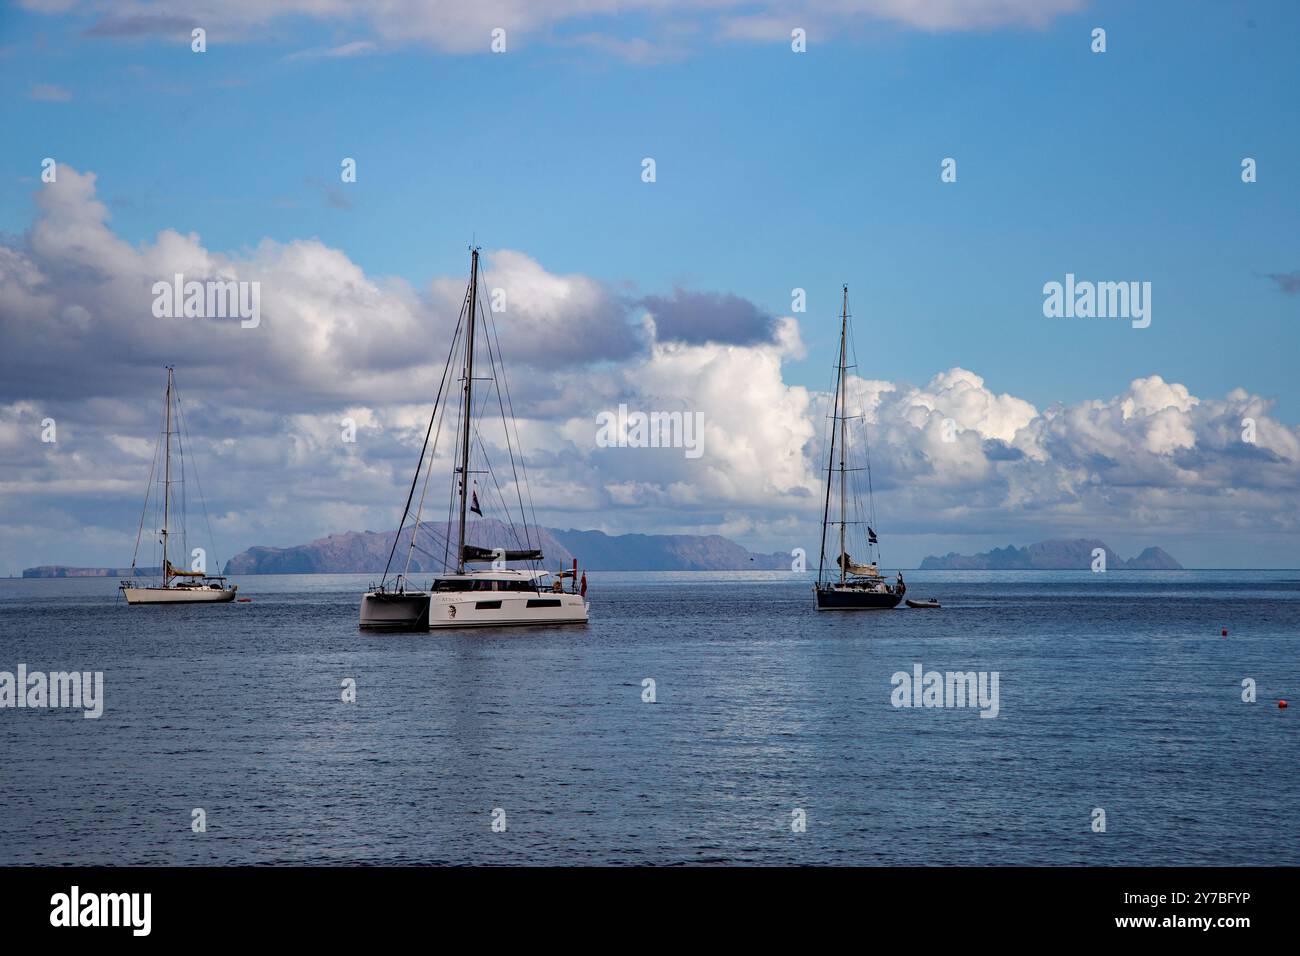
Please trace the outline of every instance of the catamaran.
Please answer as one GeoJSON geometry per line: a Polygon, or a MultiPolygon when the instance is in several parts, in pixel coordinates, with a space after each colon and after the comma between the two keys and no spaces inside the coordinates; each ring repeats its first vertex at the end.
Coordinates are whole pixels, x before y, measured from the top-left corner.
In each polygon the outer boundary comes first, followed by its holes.
{"type": "MultiPolygon", "coordinates": [[[[479,293],[479,250],[472,247],[470,279],[403,514],[380,582],[361,598],[360,625],[367,628],[424,629],[581,623],[588,621],[585,573],[579,578],[577,562],[553,576],[542,568],[543,552],[526,515],[532,506],[514,417],[491,306],[479,293]],[[424,506],[449,405],[453,374],[459,369],[459,400],[447,520],[436,525],[423,520],[424,506]],[[469,513],[484,518],[484,503],[479,500],[477,475],[492,483],[497,496],[485,503],[505,517],[501,524],[512,538],[506,547],[491,548],[468,543],[475,526],[466,524],[469,513]],[[489,460],[480,425],[494,393],[501,420],[501,434],[510,462],[510,472],[501,471],[504,488],[489,460]],[[412,559],[417,550],[440,568],[428,590],[410,587],[412,559]],[[398,550],[403,544],[407,554],[402,572],[393,574],[398,550]],[[487,351],[486,369],[475,364],[476,347],[487,351]],[[475,382],[492,381],[495,390],[476,389],[475,382]],[[518,519],[516,523],[508,495],[518,504],[518,519]],[[415,494],[423,469],[424,481],[417,504],[415,494]],[[402,536],[410,521],[409,536],[402,536]]],[[[478,522],[479,534],[487,522],[478,522]]]]}
{"type": "MultiPolygon", "coordinates": [[[[143,511],[132,558],[130,580],[122,580],[119,587],[129,604],[227,603],[235,599],[238,585],[227,585],[225,577],[206,574],[206,553],[200,548],[193,552],[195,566],[187,571],[172,564],[171,557],[178,544],[173,539],[178,537],[181,554],[185,553],[188,541],[185,507],[187,500],[184,458],[184,431],[180,405],[175,391],[173,367],[168,366],[163,433],[159,437],[151,467],[143,511]],[[140,584],[137,575],[137,561],[146,520],[149,514],[151,499],[160,510],[159,543],[161,551],[161,582],[157,584],[140,584]],[[172,526],[174,485],[181,485],[181,501],[179,511],[179,533],[172,526]],[[155,493],[154,480],[161,449],[163,461],[161,501],[155,493]],[[173,435],[176,439],[177,456],[180,460],[180,478],[175,477],[172,462],[173,435]]],[[[195,477],[196,490],[202,502],[201,490],[195,477]]]]}
{"type": "Polygon", "coordinates": [[[844,285],[840,349],[830,435],[818,578],[814,586],[817,610],[893,609],[903,598],[906,588],[900,571],[892,583],[879,573],[880,553],[870,468],[870,457],[864,420],[863,435],[864,467],[850,467],[848,420],[860,417],[848,414],[847,378],[848,362],[849,338],[848,287],[844,285]],[[833,566],[838,572],[828,568],[826,558],[827,528],[838,526],[838,547],[833,566]],[[861,506],[860,486],[857,476],[865,472],[868,509],[864,512],[861,506]],[[831,500],[837,498],[839,520],[831,521],[831,500]],[[855,561],[848,549],[852,540],[855,551],[866,556],[865,561],[855,561]]]}

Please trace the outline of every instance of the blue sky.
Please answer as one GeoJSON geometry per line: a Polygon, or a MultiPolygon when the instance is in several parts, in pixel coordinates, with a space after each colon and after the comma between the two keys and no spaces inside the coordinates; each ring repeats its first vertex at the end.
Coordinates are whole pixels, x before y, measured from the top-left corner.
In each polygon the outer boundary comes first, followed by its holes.
{"type": "MultiPolygon", "coordinates": [[[[312,234],[344,250],[370,273],[401,275],[415,283],[460,269],[468,240],[530,250],[555,272],[577,271],[655,292],[679,283],[734,291],[779,315],[789,312],[791,287],[810,290],[810,313],[832,313],[839,283],[850,282],[858,315],[881,334],[871,374],[918,379],[955,363],[977,368],[990,383],[1042,404],[1108,394],[1153,369],[1208,394],[1243,385],[1277,397],[1289,420],[1300,420],[1300,396],[1290,382],[1298,343],[1297,302],[1262,275],[1295,271],[1300,255],[1295,39],[1300,10],[1291,4],[1096,4],[1045,29],[930,34],[892,28],[853,41],[814,37],[802,57],[777,44],[702,44],[673,62],[646,65],[524,41],[505,55],[446,55],[418,47],[347,59],[285,59],[346,40],[353,32],[305,20],[279,20],[269,36],[193,54],[185,44],[86,37],[95,15],[54,17],[9,9],[4,13],[6,140],[0,172],[12,185],[33,176],[32,156],[52,155],[97,172],[120,236],[139,242],[168,227],[201,233],[207,247],[226,249],[312,234]],[[1154,325],[1140,333],[1112,324],[1046,321],[1038,311],[1041,283],[1069,271],[1085,276],[1150,279],[1154,286],[1154,325]],[[37,83],[57,84],[73,97],[66,103],[33,102],[26,94],[37,83]],[[337,167],[343,155],[358,158],[359,180],[343,194],[337,167]],[[940,185],[937,164],[946,155],[958,160],[958,183],[940,185]],[[1242,185],[1238,165],[1247,154],[1260,162],[1259,182],[1242,185]],[[1108,52],[1090,53],[1089,30],[1098,23],[1108,30],[1108,52]],[[642,157],[656,158],[658,182],[639,181],[642,157]],[[329,206],[326,185],[352,202],[350,210],[329,206]]],[[[829,322],[806,333],[811,359],[791,376],[821,386],[834,335],[829,322]]],[[[28,189],[6,189],[0,228],[21,233],[32,217],[28,189]]]]}
{"type": "MultiPolygon", "coordinates": [[[[397,276],[418,291],[435,278],[461,276],[471,236],[489,249],[520,249],[552,274],[584,276],[623,296],[669,295],[675,287],[739,295],[773,317],[791,315],[791,288],[807,289],[809,313],[797,316],[803,346],[783,360],[783,384],[824,389],[834,355],[839,284],[850,283],[864,378],[921,384],[953,366],[975,371],[993,393],[1009,393],[1041,409],[1120,396],[1134,379],[1158,375],[1200,397],[1221,399],[1236,387],[1274,402],[1270,415],[1292,430],[1300,419],[1294,364],[1300,351],[1300,296],[1277,277],[1300,272],[1296,39],[1300,10],[1294,3],[1067,3],[1074,11],[977,28],[928,28],[875,12],[868,0],[861,15],[830,19],[809,7],[809,52],[792,54],[788,39],[719,39],[713,8],[684,2],[652,16],[633,3],[623,16],[553,16],[511,33],[508,53],[462,52],[439,42],[393,40],[401,25],[321,15],[213,23],[204,55],[173,34],[98,35],[111,12],[91,3],[53,14],[13,5],[0,12],[0,91],[5,105],[0,228],[19,246],[38,214],[33,202],[43,156],[94,174],[115,235],[136,246],[167,230],[198,234],[204,249],[246,255],[263,243],[318,238],[377,280],[397,276]],[[1152,326],[1138,331],[1124,321],[1044,318],[1041,287],[1071,271],[1082,279],[1151,281],[1152,326]],[[357,159],[358,182],[339,183],[341,158],[357,159]],[[320,56],[351,42],[368,44],[364,56],[320,56]],[[943,157],[957,159],[957,183],[938,181],[943,157]],[[1241,183],[1240,161],[1257,159],[1258,183],[1241,183]],[[1107,52],[1089,51],[1092,27],[1107,29],[1107,52]],[[610,51],[616,41],[646,40],[633,57],[610,51]],[[641,182],[641,159],[656,159],[657,182],[641,182]]],[[[737,537],[775,548],[779,534],[757,531],[737,537]]]]}

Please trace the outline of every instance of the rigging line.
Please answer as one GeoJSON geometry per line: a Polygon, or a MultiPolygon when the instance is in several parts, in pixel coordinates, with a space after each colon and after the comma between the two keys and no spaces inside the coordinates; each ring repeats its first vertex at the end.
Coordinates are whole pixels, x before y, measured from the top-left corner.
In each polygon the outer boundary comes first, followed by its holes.
{"type": "MultiPolygon", "coordinates": [[[[204,516],[208,537],[208,543],[212,549],[214,560],[220,573],[220,565],[215,544],[215,536],[211,527],[210,518],[206,505],[206,499],[202,491],[198,470],[194,468],[194,480],[204,516]]],[[[186,441],[191,441],[191,436],[188,430],[188,422],[184,415],[178,391],[173,381],[173,389],[176,399],[177,416],[186,441]]],[[[184,538],[184,544],[188,548],[187,527],[187,519],[183,510],[182,517],[184,538]]],[[[187,492],[183,484],[182,491],[182,503],[183,509],[187,503],[187,492]]],[[[182,481],[185,477],[185,458],[182,450],[182,481]]]]}
{"type": "MultiPolygon", "coordinates": [[[[434,548],[444,543],[443,536],[439,534],[434,525],[427,523],[422,523],[419,528],[413,530],[412,538],[417,542],[421,540],[418,536],[421,532],[431,538],[434,548]]],[[[437,555],[427,550],[423,545],[417,543],[410,546],[431,558],[437,559],[437,555]]],[[[417,567],[415,572],[430,571],[430,568],[417,567]]],[[[408,556],[408,562],[413,559],[408,556]]]]}
{"type": "MultiPolygon", "coordinates": [[[[476,426],[474,435],[491,478],[503,511],[507,518],[511,517],[502,492],[501,487],[486,451],[481,434],[476,426]]],[[[505,526],[513,536],[515,543],[522,548],[526,547],[525,543],[519,539],[518,533],[512,519],[505,526]]]]}
{"type": "MultiPolygon", "coordinates": [[[[186,521],[187,505],[184,444],[181,433],[179,406],[177,403],[174,407],[175,436],[176,452],[174,458],[178,464],[173,466],[174,471],[179,466],[180,476],[180,499],[179,518],[175,509],[172,515],[169,519],[169,543],[179,540],[182,555],[188,553],[187,528],[186,521]],[[172,526],[177,527],[178,531],[173,537],[172,526]]],[[[176,390],[173,382],[173,401],[176,402],[176,390]]]]}
{"type": "Polygon", "coordinates": [[[502,524],[514,538],[515,543],[523,548],[525,543],[520,541],[517,530],[505,501],[502,490],[489,456],[479,428],[475,425],[473,431],[473,437],[472,441],[479,449],[483,462],[487,467],[487,472],[491,479],[503,512],[509,521],[502,524]]]}
{"type": "MultiPolygon", "coordinates": [[[[456,425],[454,436],[454,448],[458,450],[454,453],[452,480],[448,486],[449,495],[445,528],[449,531],[444,539],[444,551],[442,565],[443,573],[449,569],[450,541],[450,529],[456,502],[457,480],[455,464],[461,444],[462,409],[464,398],[464,389],[458,389],[459,399],[457,404],[456,425]]],[[[464,355],[464,339],[469,337],[457,335],[453,342],[453,368],[460,356],[464,355]]],[[[465,320],[468,310],[470,291],[467,285],[457,323],[457,330],[465,320]]],[[[465,358],[460,358],[459,365],[462,370],[461,378],[462,382],[465,374],[465,358]]]]}
{"type": "MultiPolygon", "coordinates": [[[[415,539],[421,521],[423,508],[436,455],[436,450],[445,416],[445,407],[442,403],[445,388],[449,380],[457,342],[461,333],[461,322],[458,318],[434,405],[421,453],[421,457],[416,469],[403,517],[393,544],[389,559],[390,564],[399,540],[402,528],[409,513],[411,499],[426,451],[429,451],[429,462],[411,535],[403,576],[408,576],[415,539]],[[432,450],[429,446],[430,433],[437,419],[437,430],[434,435],[432,450]]],[[[386,580],[388,566],[387,564],[381,584],[386,580]]]]}
{"type": "MultiPolygon", "coordinates": [[[[509,521],[503,524],[520,548],[531,547],[524,542],[531,541],[527,536],[527,520],[523,508],[522,498],[520,498],[521,518],[525,528],[525,539],[521,541],[505,500],[502,490],[477,421],[482,418],[481,413],[477,418],[471,414],[471,447],[476,445],[487,468],[503,512],[509,521]]],[[[511,448],[509,429],[505,419],[505,409],[501,399],[500,379],[504,372],[503,367],[498,375],[497,356],[493,351],[491,337],[485,332],[485,339],[489,353],[489,367],[493,373],[492,379],[497,388],[498,404],[502,413],[503,430],[513,469],[514,457],[511,448]]],[[[518,472],[514,471],[513,476],[518,490],[518,472]]],[[[481,398],[479,408],[488,401],[488,398],[481,398]]],[[[468,463],[466,463],[466,474],[463,479],[468,481],[468,463]]],[[[485,322],[490,321],[490,313],[485,315],[485,322]]],[[[530,568],[534,562],[529,561],[530,568]]]]}
{"type": "MultiPolygon", "coordinates": [[[[450,530],[456,506],[457,479],[455,463],[460,453],[464,395],[464,389],[458,389],[455,430],[452,480],[448,483],[448,502],[445,525],[446,533],[443,541],[444,549],[442,563],[442,572],[447,572],[451,566],[449,562],[450,552],[450,530]]],[[[465,340],[470,336],[458,334],[453,342],[452,368],[456,368],[458,360],[461,371],[461,381],[464,381],[467,356],[465,340]]],[[[467,317],[471,291],[468,283],[457,322],[457,329],[461,328],[467,317]]]]}
{"type": "MultiPolygon", "coordinates": [[[[420,530],[429,536],[434,539],[434,545],[441,543],[447,545],[449,541],[449,529],[445,529],[445,533],[439,533],[432,525],[426,524],[421,526],[420,530]]],[[[421,551],[431,557],[437,556],[421,548],[421,551]]]]}
{"type": "MultiPolygon", "coordinates": [[[[445,526],[447,534],[444,540],[443,570],[447,571],[450,566],[449,562],[450,552],[450,530],[455,512],[458,477],[455,473],[455,468],[453,459],[453,479],[448,485],[448,501],[447,514],[445,526]]],[[[460,447],[461,416],[458,411],[456,418],[456,433],[454,437],[456,449],[460,447]]]]}
{"type": "MultiPolygon", "coordinates": [[[[165,457],[167,453],[165,445],[160,452],[159,463],[165,465],[155,479],[155,487],[153,497],[153,545],[152,550],[155,556],[153,560],[156,566],[161,567],[162,543],[161,530],[163,525],[164,497],[166,492],[164,475],[166,466],[165,457]],[[156,487],[160,484],[165,485],[162,493],[157,492],[156,487]]],[[[165,430],[160,430],[159,437],[161,442],[166,443],[169,439],[165,430]]]]}
{"type": "MultiPolygon", "coordinates": [[[[523,506],[522,497],[519,498],[520,517],[525,529],[525,539],[521,541],[511,515],[482,436],[482,432],[477,423],[473,422],[473,440],[481,451],[482,460],[486,464],[504,514],[509,521],[506,525],[516,544],[521,548],[531,548],[530,539],[527,534],[527,518],[523,506]]],[[[492,337],[485,332],[485,340],[488,347],[490,369],[493,373],[492,379],[496,387],[499,408],[502,416],[503,433],[512,465],[512,474],[518,491],[519,472],[514,469],[514,457],[511,445],[509,426],[506,421],[505,407],[502,401],[500,382],[504,372],[503,365],[498,373],[498,354],[492,350],[492,337]]],[[[485,315],[485,323],[490,322],[491,317],[490,312],[485,315]]]]}
{"type": "MultiPolygon", "coordinates": [[[[500,373],[497,385],[498,401],[500,405],[502,383],[505,389],[506,406],[509,410],[510,421],[515,430],[515,443],[519,450],[519,468],[523,471],[524,486],[527,490],[529,502],[529,512],[531,513],[534,527],[538,528],[534,502],[527,474],[526,463],[522,448],[522,441],[519,435],[518,422],[514,412],[508,381],[508,377],[505,373],[504,360],[495,320],[491,312],[489,302],[486,325],[491,334],[489,341],[489,354],[495,364],[500,363],[500,373]],[[493,358],[492,339],[496,340],[495,358],[493,358]]],[[[524,522],[526,547],[531,547],[531,540],[528,533],[528,525],[519,484],[518,471],[514,475],[521,513],[521,518],[524,522]]],[[[516,463],[512,453],[511,460],[513,470],[516,463]]],[[[507,428],[507,442],[509,450],[509,433],[507,428]]],[[[505,421],[505,407],[501,413],[505,421]]]]}
{"type": "Polygon", "coordinates": [[[149,497],[153,487],[153,479],[161,447],[162,435],[160,431],[156,438],[154,455],[151,461],[151,465],[142,511],[140,522],[133,552],[131,565],[132,577],[135,577],[139,546],[142,538],[144,520],[148,512],[149,497]]]}
{"type": "Polygon", "coordinates": [[[413,474],[411,486],[408,492],[408,498],[404,506],[403,513],[390,550],[381,579],[380,588],[384,587],[400,537],[410,512],[410,506],[423,464],[430,433],[433,428],[434,420],[437,414],[436,403],[435,407],[431,413],[428,427],[416,468],[413,474]]]}
{"type": "Polygon", "coordinates": [[[190,445],[189,437],[184,428],[179,396],[174,387],[174,392],[179,430],[177,438],[181,469],[181,539],[183,550],[182,554],[188,557],[191,553],[188,535],[188,486],[190,482],[189,472],[194,470],[188,449],[190,445]]]}
{"type": "MultiPolygon", "coordinates": [[[[507,420],[502,394],[501,382],[504,377],[504,364],[493,349],[492,318],[489,303],[484,314],[485,332],[485,341],[488,347],[489,365],[492,371],[495,388],[502,419],[503,434],[512,466],[512,475],[515,482],[520,510],[520,517],[525,529],[525,542],[519,542],[517,531],[514,540],[523,547],[527,547],[531,544],[527,529],[527,517],[518,486],[519,480],[514,453],[511,442],[510,425],[507,420]]],[[[486,447],[483,447],[483,455],[496,486],[504,513],[509,517],[509,511],[487,454],[486,447]]],[[[476,435],[482,447],[481,432],[476,429],[476,435]]],[[[513,517],[510,523],[513,527],[513,517]]]]}
{"type": "MultiPolygon", "coordinates": [[[[172,485],[181,484],[179,512],[174,507],[168,520],[169,545],[179,540],[183,554],[188,551],[186,516],[187,501],[186,497],[185,462],[184,444],[182,440],[179,409],[175,384],[173,381],[172,390],[174,408],[173,417],[176,451],[173,457],[179,464],[173,466],[173,473],[179,468],[180,478],[172,480],[172,485]],[[173,526],[179,529],[176,533],[171,532],[173,526]]],[[[173,503],[176,496],[173,492],[173,503]]]]}
{"type": "MultiPolygon", "coordinates": [[[[468,463],[463,463],[464,473],[458,478],[455,472],[455,464],[453,459],[453,471],[452,480],[449,484],[449,492],[446,527],[449,531],[444,541],[443,572],[449,568],[450,542],[450,529],[456,504],[457,481],[462,480],[468,472],[468,463]]],[[[456,418],[456,428],[454,439],[456,449],[461,448],[462,414],[462,407],[464,400],[463,390],[458,390],[460,394],[456,418]]],[[[468,312],[469,294],[468,288],[458,322],[458,328],[468,312]]],[[[461,337],[461,355],[465,349],[464,339],[469,339],[468,335],[461,337]]],[[[463,379],[465,363],[462,359],[461,364],[463,379]]]]}
{"type": "MultiPolygon", "coordinates": [[[[173,381],[173,391],[177,424],[177,443],[181,469],[181,514],[180,518],[182,554],[188,556],[192,553],[189,546],[188,529],[188,472],[194,470],[186,450],[190,445],[188,433],[185,429],[178,389],[173,381]]],[[[194,478],[197,482],[197,471],[194,478]]]]}
{"type": "MultiPolygon", "coordinates": [[[[853,515],[856,520],[855,524],[859,525],[863,524],[867,517],[863,510],[861,498],[861,480],[859,472],[866,469],[857,467],[850,480],[853,494],[853,515]]],[[[869,564],[873,561],[873,552],[869,534],[862,534],[861,543],[866,553],[865,561],[869,564]]],[[[850,333],[849,344],[852,349],[854,340],[850,333]]],[[[853,460],[856,462],[860,460],[855,451],[853,460]]],[[[848,399],[846,381],[846,404],[848,399]]],[[[864,449],[866,444],[864,439],[864,449]]]]}
{"type": "MultiPolygon", "coordinates": [[[[180,481],[173,480],[172,485],[179,483],[181,487],[179,491],[180,502],[179,513],[174,507],[168,520],[169,545],[179,540],[182,555],[188,553],[188,542],[186,513],[187,507],[187,497],[185,467],[185,445],[182,439],[180,420],[179,405],[175,405],[173,415],[176,450],[174,458],[179,464],[173,466],[173,474],[179,466],[180,481]],[[177,528],[178,532],[172,533],[173,526],[177,528]]],[[[173,382],[173,402],[176,402],[176,390],[173,382]]]]}
{"type": "Polygon", "coordinates": [[[421,493],[408,545],[408,552],[403,572],[403,576],[409,576],[412,553],[416,537],[422,525],[422,514],[433,469],[436,459],[436,450],[445,416],[445,414],[438,417],[438,423],[433,440],[433,446],[425,473],[425,479],[421,488],[421,493]]]}
{"type": "MultiPolygon", "coordinates": [[[[431,414],[429,423],[419,459],[413,475],[411,486],[395,538],[381,578],[381,588],[385,583],[402,530],[409,515],[411,503],[423,464],[425,454],[428,448],[429,436],[434,426],[434,421],[438,413],[438,402],[441,398],[443,385],[440,383],[439,391],[431,414]]],[[[448,359],[448,365],[444,370],[444,382],[455,348],[456,341],[459,334],[460,319],[454,332],[448,359]]]]}
{"type": "MultiPolygon", "coordinates": [[[[869,518],[869,528],[873,529],[877,528],[877,518],[874,500],[874,491],[871,466],[870,444],[866,419],[866,411],[864,402],[863,413],[863,442],[868,488],[869,518]]],[[[876,546],[877,560],[883,565],[883,556],[881,547],[878,540],[876,546]]],[[[857,360],[855,338],[850,334],[850,345],[853,351],[855,363],[857,360]]]]}
{"type": "MultiPolygon", "coordinates": [[[[845,466],[847,449],[847,422],[842,416],[847,413],[847,356],[846,349],[848,320],[847,285],[843,285],[843,304],[839,363],[840,367],[838,400],[840,404],[840,417],[838,422],[840,433],[840,492],[839,511],[841,522],[847,519],[845,466]]],[[[837,549],[837,564],[840,569],[839,579],[841,586],[845,584],[848,571],[846,557],[846,527],[842,522],[839,526],[839,541],[837,549]]]]}
{"type": "MultiPolygon", "coordinates": [[[[826,531],[829,514],[829,505],[832,481],[836,431],[833,416],[829,419],[830,445],[827,461],[828,461],[826,483],[819,561],[818,584],[822,584],[825,562],[825,549],[826,531]]],[[[832,410],[833,414],[838,403],[839,391],[839,385],[838,381],[841,370],[837,365],[836,374],[836,380],[832,410]]]]}
{"type": "Polygon", "coordinates": [[[413,550],[416,550],[432,559],[436,560],[437,556],[436,553],[429,551],[421,546],[415,545],[413,550]]]}

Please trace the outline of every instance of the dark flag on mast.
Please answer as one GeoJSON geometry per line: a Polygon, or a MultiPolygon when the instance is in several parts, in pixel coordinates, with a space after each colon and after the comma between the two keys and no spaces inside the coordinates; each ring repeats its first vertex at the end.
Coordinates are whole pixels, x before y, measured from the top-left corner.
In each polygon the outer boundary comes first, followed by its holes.
{"type": "Polygon", "coordinates": [[[869,544],[878,544],[878,539],[876,534],[873,529],[868,526],[868,540],[869,544]]]}
{"type": "Polygon", "coordinates": [[[471,494],[471,502],[469,510],[474,513],[480,516],[483,516],[477,497],[476,486],[476,482],[473,483],[471,494]]]}

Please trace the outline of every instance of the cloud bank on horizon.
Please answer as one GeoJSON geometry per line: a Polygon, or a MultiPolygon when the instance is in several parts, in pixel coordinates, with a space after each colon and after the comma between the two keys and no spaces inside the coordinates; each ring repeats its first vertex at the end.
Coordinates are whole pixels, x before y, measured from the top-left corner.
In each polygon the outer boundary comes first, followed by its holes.
{"type": "MultiPolygon", "coordinates": [[[[463,276],[434,276],[423,287],[368,274],[343,251],[313,239],[262,242],[234,253],[207,249],[199,235],[166,230],[135,246],[114,233],[94,175],[65,166],[37,195],[37,215],[26,235],[0,244],[0,555],[11,569],[37,563],[121,564],[129,552],[158,425],[164,364],[176,364],[202,482],[224,557],[251,544],[290,545],[336,531],[390,528],[403,499],[466,283],[463,276]],[[152,286],[175,275],[260,282],[262,317],[255,329],[236,320],[154,317],[152,286]],[[356,443],[341,440],[342,418],[357,422],[356,443]],[[39,440],[46,418],[57,421],[57,442],[39,440]]],[[[523,250],[486,252],[486,287],[502,290],[505,309],[498,321],[538,517],[546,525],[646,532],[723,533],[764,549],[815,548],[822,490],[823,433],[829,394],[786,381],[785,366],[803,356],[806,317],[773,316],[731,293],[677,289],[672,296],[636,296],[581,274],[554,274],[523,250]],[[693,460],[677,449],[609,448],[596,443],[597,416],[622,404],[634,409],[701,412],[704,454],[693,460]]],[[[1155,543],[1191,527],[1236,535],[1295,535],[1300,529],[1300,428],[1271,417],[1273,402],[1242,387],[1218,397],[1197,395],[1152,371],[1119,394],[1044,408],[989,388],[976,371],[950,367],[920,385],[855,377],[849,394],[869,425],[881,531],[898,535],[997,535],[1006,540],[1073,534],[1141,533],[1155,543]]]]}

